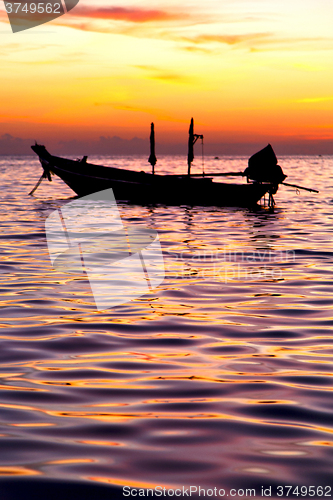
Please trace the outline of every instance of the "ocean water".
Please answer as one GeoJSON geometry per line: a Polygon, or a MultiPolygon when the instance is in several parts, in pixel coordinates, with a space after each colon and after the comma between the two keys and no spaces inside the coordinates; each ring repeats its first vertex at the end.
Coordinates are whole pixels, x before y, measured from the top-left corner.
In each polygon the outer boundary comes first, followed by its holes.
{"type": "MultiPolygon", "coordinates": [[[[35,157],[0,157],[1,198],[0,221],[0,500],[36,498],[121,498],[145,495],[149,487],[152,496],[200,496],[221,497],[291,498],[332,496],[333,436],[333,355],[333,156],[311,157],[281,157],[279,162],[291,183],[318,188],[319,194],[281,187],[275,197],[275,210],[208,207],[139,206],[118,204],[123,223],[158,230],[165,264],[165,281],[153,292],[107,310],[97,311],[87,277],[61,273],[52,268],[46,243],[45,218],[72,199],[74,193],[58,179],[43,181],[33,197],[28,195],[42,171],[35,157]]],[[[205,171],[245,170],[247,159],[238,157],[206,158],[205,171]]],[[[95,158],[96,162],[141,170],[149,170],[146,158],[95,158]]],[[[160,158],[155,169],[159,172],[186,171],[186,161],[179,157],[160,158]]],[[[198,159],[192,171],[200,173],[201,165],[198,159]]]]}

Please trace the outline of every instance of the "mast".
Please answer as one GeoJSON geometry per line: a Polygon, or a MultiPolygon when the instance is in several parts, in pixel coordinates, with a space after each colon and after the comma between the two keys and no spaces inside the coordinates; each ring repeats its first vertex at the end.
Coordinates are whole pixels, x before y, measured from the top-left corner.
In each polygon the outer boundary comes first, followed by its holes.
{"type": "Polygon", "coordinates": [[[148,161],[152,166],[152,173],[154,176],[154,168],[157,161],[155,154],[155,140],[154,123],[151,123],[150,143],[150,155],[148,161]]]}
{"type": "Polygon", "coordinates": [[[189,129],[188,149],[188,176],[190,176],[191,163],[193,162],[194,156],[194,148],[193,150],[194,142],[194,121],[192,117],[189,129]]]}
{"type": "Polygon", "coordinates": [[[190,173],[191,165],[194,159],[194,145],[199,138],[203,140],[203,135],[194,134],[194,121],[192,117],[189,129],[188,151],[188,176],[190,176],[190,173]]]}

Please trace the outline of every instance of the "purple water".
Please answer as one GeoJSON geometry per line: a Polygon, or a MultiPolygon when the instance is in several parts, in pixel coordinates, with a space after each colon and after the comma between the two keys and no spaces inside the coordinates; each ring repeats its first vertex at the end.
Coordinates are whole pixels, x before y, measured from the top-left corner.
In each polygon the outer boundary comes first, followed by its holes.
{"type": "MultiPolygon", "coordinates": [[[[175,489],[191,487],[225,490],[225,496],[244,497],[246,489],[254,488],[256,497],[262,497],[261,487],[271,488],[271,498],[331,496],[333,449],[332,393],[333,261],[333,157],[286,157],[279,160],[290,182],[320,189],[318,194],[281,187],[277,194],[275,211],[208,207],[147,207],[122,204],[118,206],[124,222],[157,229],[163,250],[167,277],[155,292],[103,312],[97,312],[87,278],[58,273],[52,268],[47,249],[44,224],[47,216],[74,195],[60,180],[43,181],[33,197],[28,195],[41,173],[36,158],[0,158],[1,189],[0,222],[0,364],[0,485],[22,485],[23,492],[28,480],[42,488],[46,497],[43,480],[58,480],[67,485],[74,481],[77,488],[70,498],[81,498],[94,485],[90,498],[102,498],[102,493],[123,496],[122,487],[175,489]],[[286,484],[294,486],[287,496],[286,484]],[[234,496],[231,490],[245,490],[234,496]]],[[[219,160],[206,159],[206,171],[245,170],[246,158],[226,157],[219,160]]],[[[146,158],[94,158],[101,163],[149,171],[146,158]]],[[[156,170],[160,172],[187,172],[184,159],[176,157],[160,158],[156,170]]],[[[4,486],[3,497],[12,494],[4,486]]],[[[201,169],[199,160],[194,172],[201,169]]]]}

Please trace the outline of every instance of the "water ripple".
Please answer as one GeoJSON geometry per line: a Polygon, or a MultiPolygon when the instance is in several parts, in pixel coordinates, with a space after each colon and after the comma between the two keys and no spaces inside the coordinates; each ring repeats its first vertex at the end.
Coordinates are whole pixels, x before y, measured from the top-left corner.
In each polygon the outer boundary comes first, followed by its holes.
{"type": "MultiPolygon", "coordinates": [[[[70,491],[73,498],[116,498],[124,484],[140,487],[191,485],[226,488],[256,488],[258,497],[262,486],[295,485],[329,485],[332,481],[333,432],[332,415],[333,349],[332,216],[328,200],[333,199],[333,186],[324,185],[333,167],[333,157],[320,158],[321,169],[312,168],[315,158],[282,158],[281,163],[295,183],[304,183],[304,177],[322,192],[295,197],[292,191],[279,189],[275,212],[264,209],[248,210],[201,207],[142,207],[119,204],[123,221],[158,229],[164,254],[166,279],[156,292],[104,312],[96,310],[87,277],[63,274],[50,267],[44,230],[45,217],[73,195],[58,179],[50,185],[45,181],[33,197],[26,196],[39,172],[34,158],[0,161],[3,197],[0,209],[0,337],[1,341],[0,388],[0,486],[10,500],[15,500],[28,488],[32,498],[60,498],[70,491]],[[12,183],[14,168],[19,169],[22,182],[12,183]]],[[[117,159],[110,160],[142,171],[146,159],[117,159]]],[[[242,169],[245,158],[225,158],[223,169],[242,169]]],[[[161,159],[161,170],[173,172],[178,159],[161,159]]],[[[207,159],[210,169],[222,168],[212,159],[207,159]]]]}

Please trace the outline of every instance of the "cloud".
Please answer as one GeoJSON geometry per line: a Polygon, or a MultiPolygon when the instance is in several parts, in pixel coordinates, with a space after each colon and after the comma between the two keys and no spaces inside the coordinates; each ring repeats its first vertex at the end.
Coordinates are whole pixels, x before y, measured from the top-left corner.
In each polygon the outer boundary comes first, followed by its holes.
{"type": "Polygon", "coordinates": [[[325,37],[279,37],[276,33],[270,32],[258,32],[256,33],[232,34],[206,34],[204,33],[192,36],[180,37],[176,38],[180,42],[184,42],[188,45],[182,49],[187,51],[196,50],[204,50],[213,47],[217,50],[219,45],[227,45],[237,47],[247,47],[251,53],[280,50],[305,51],[322,49],[331,50],[332,46],[332,39],[325,37]]]}
{"type": "MultiPolygon", "coordinates": [[[[209,54],[216,53],[217,49],[216,45],[225,44],[231,46],[249,45],[255,43],[262,44],[275,36],[271,33],[224,34],[200,33],[200,31],[207,30],[207,27],[221,23],[230,25],[241,21],[252,22],[257,20],[248,16],[240,18],[230,14],[226,13],[213,16],[212,13],[191,11],[187,13],[180,9],[153,8],[134,6],[87,6],[77,6],[69,14],[55,21],[59,24],[83,31],[129,36],[138,38],[161,39],[178,43],[178,49],[193,53],[198,52],[209,54]],[[195,28],[196,34],[184,36],[184,29],[195,28]]],[[[175,79],[173,75],[164,75],[165,80],[175,79]]]]}
{"type": "Polygon", "coordinates": [[[70,14],[74,17],[104,20],[123,21],[133,23],[161,22],[178,20],[180,19],[184,20],[189,15],[182,13],[174,13],[159,9],[148,9],[129,7],[123,7],[116,6],[112,7],[78,7],[70,14]]]}
{"type": "Polygon", "coordinates": [[[22,155],[31,154],[31,145],[35,142],[31,139],[25,139],[17,137],[14,137],[9,134],[5,134],[0,137],[0,155],[22,155]]]}
{"type": "Polygon", "coordinates": [[[198,15],[193,12],[185,12],[180,9],[170,9],[114,6],[110,7],[93,6],[82,6],[74,9],[69,14],[55,20],[56,24],[79,30],[101,33],[130,36],[140,38],[166,39],[175,40],[177,36],[172,33],[172,28],[183,28],[189,26],[197,26],[203,23],[211,23],[212,21],[209,16],[202,15],[198,15]]]}
{"type": "Polygon", "coordinates": [[[329,96],[325,97],[321,97],[307,98],[299,99],[295,102],[300,103],[315,103],[331,101],[333,100],[333,96],[329,96]]]}
{"type": "Polygon", "coordinates": [[[173,72],[169,72],[161,69],[156,66],[146,65],[136,65],[132,67],[134,67],[141,70],[146,72],[147,74],[146,78],[157,80],[160,80],[168,82],[175,82],[184,83],[188,82],[189,78],[179,74],[173,72]]]}
{"type": "Polygon", "coordinates": [[[192,53],[198,52],[197,53],[209,54],[213,54],[214,52],[215,51],[207,48],[206,48],[190,45],[188,46],[182,47],[182,50],[192,53]]]}
{"type": "Polygon", "coordinates": [[[101,106],[109,106],[115,109],[125,111],[137,112],[149,114],[155,114],[156,110],[152,108],[149,108],[145,106],[140,106],[128,104],[120,102],[111,101],[107,101],[105,102],[95,102],[94,105],[98,107],[101,106]]]}
{"type": "MultiPolygon", "coordinates": [[[[176,42],[179,49],[189,52],[199,52],[207,54],[217,53],[219,46],[225,45],[237,48],[246,47],[252,52],[279,50],[317,50],[320,43],[322,49],[327,44],[331,49],[331,40],[327,38],[313,37],[286,38],[280,37],[275,32],[260,32],[235,34],[205,33],[184,36],[179,30],[191,26],[203,29],[209,24],[219,23],[219,20],[196,19],[195,15],[187,15],[159,10],[131,9],[126,8],[115,7],[99,9],[85,8],[79,11],[78,15],[74,17],[75,12],[60,22],[70,27],[85,31],[122,35],[143,38],[149,38],[166,40],[176,42]],[[156,26],[153,21],[160,21],[156,26]]],[[[166,75],[165,79],[176,79],[171,75],[166,75]]]]}
{"type": "MultiPolygon", "coordinates": [[[[185,13],[177,12],[171,12],[161,9],[153,9],[137,7],[132,7],[114,6],[110,7],[86,6],[79,6],[67,13],[66,20],[69,16],[77,18],[89,18],[87,19],[122,21],[132,23],[162,22],[186,19],[189,15],[185,13]]],[[[0,21],[8,21],[8,18],[4,10],[0,10],[0,21]]],[[[25,18],[24,13],[19,12],[16,17],[19,18],[25,18]]]]}
{"type": "Polygon", "coordinates": [[[199,35],[192,37],[183,37],[182,40],[188,43],[192,43],[196,45],[206,44],[213,43],[217,43],[230,45],[234,45],[239,44],[245,42],[262,40],[266,40],[271,37],[272,37],[272,33],[250,33],[252,34],[232,35],[217,35],[205,34],[199,35]]]}

